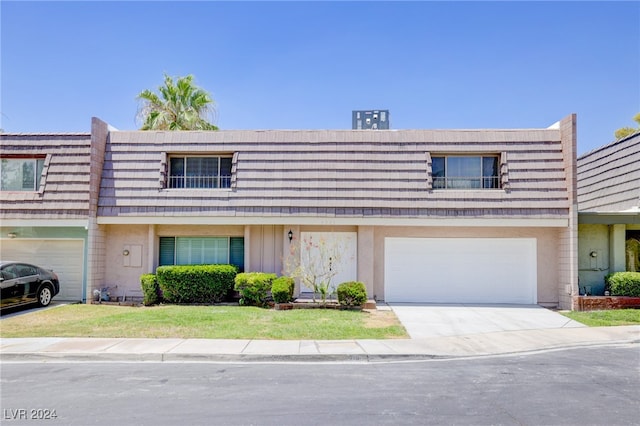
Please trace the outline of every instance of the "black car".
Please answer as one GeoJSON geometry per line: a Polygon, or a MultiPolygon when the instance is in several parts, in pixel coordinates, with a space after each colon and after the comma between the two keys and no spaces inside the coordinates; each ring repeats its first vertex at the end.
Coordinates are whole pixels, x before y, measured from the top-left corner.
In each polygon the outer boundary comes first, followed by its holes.
{"type": "Polygon", "coordinates": [[[36,303],[40,306],[45,306],[49,305],[53,297],[59,293],[59,280],[57,275],[53,271],[30,264],[20,262],[8,261],[0,261],[1,308],[26,304],[36,303]]]}

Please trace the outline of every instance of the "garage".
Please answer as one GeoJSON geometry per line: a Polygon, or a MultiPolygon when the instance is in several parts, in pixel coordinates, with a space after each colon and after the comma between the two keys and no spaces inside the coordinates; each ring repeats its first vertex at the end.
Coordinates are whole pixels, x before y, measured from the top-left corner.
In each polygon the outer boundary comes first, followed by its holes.
{"type": "Polygon", "coordinates": [[[488,303],[533,304],[537,303],[537,258],[535,238],[399,238],[387,237],[385,241],[384,252],[385,258],[384,262],[385,302],[436,303],[488,303]]]}
{"type": "Polygon", "coordinates": [[[25,239],[23,240],[2,240],[1,259],[6,260],[21,261],[34,264],[49,269],[53,269],[59,277],[60,283],[60,293],[53,299],[57,301],[78,301],[82,300],[84,256],[84,240],[25,239]]]}

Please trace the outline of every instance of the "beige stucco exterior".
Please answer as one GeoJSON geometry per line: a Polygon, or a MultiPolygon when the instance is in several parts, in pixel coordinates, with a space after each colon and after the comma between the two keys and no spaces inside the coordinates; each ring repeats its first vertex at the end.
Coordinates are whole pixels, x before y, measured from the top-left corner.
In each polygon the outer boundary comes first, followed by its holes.
{"type": "Polygon", "coordinates": [[[126,294],[139,294],[140,288],[139,284],[140,276],[145,273],[153,273],[157,267],[159,258],[158,241],[161,236],[217,236],[244,237],[245,227],[236,225],[226,226],[208,226],[196,225],[192,226],[178,225],[155,225],[141,224],[139,225],[103,225],[105,238],[104,251],[105,266],[104,271],[104,285],[116,289],[116,293],[121,296],[126,290],[126,294]],[[140,247],[140,261],[133,259],[137,254],[131,247],[140,247]],[[126,256],[125,249],[129,252],[126,256]]]}
{"type": "Polygon", "coordinates": [[[357,279],[365,283],[369,296],[381,300],[385,299],[384,266],[384,242],[387,237],[446,238],[535,238],[537,243],[537,298],[540,305],[556,306],[559,302],[557,292],[558,273],[557,263],[560,232],[558,228],[470,227],[419,227],[397,226],[303,226],[263,225],[232,226],[176,225],[106,225],[105,284],[115,290],[117,295],[138,293],[140,274],[154,272],[158,264],[158,239],[162,236],[245,236],[245,270],[269,272],[284,274],[283,260],[290,254],[290,244],[296,244],[297,237],[290,243],[287,234],[290,229],[295,237],[302,232],[357,232],[357,279]],[[135,246],[140,246],[140,262],[129,258],[136,255],[131,248],[135,246]],[[129,251],[128,257],[123,254],[125,249],[129,251]]]}

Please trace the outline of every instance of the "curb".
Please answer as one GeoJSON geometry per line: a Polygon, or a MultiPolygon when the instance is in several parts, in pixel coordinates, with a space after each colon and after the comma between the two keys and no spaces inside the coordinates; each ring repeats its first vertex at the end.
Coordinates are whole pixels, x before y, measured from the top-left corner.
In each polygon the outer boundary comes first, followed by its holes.
{"type": "Polygon", "coordinates": [[[106,353],[102,352],[92,353],[42,352],[20,352],[2,353],[1,362],[146,362],[161,363],[166,362],[205,363],[354,363],[401,362],[409,362],[439,360],[458,360],[525,355],[551,351],[558,351],[589,347],[596,347],[630,345],[640,345],[640,339],[601,342],[588,342],[573,344],[542,347],[529,350],[460,355],[446,354],[393,353],[371,354],[223,354],[205,354],[139,353],[106,353]]]}

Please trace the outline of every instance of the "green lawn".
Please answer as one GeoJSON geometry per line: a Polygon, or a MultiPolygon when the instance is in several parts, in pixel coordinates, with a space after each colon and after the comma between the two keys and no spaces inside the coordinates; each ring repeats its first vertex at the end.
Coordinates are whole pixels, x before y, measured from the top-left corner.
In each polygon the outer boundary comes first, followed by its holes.
{"type": "Polygon", "coordinates": [[[408,338],[406,331],[391,311],[345,311],[329,309],[301,309],[280,311],[251,307],[227,306],[185,306],[167,305],[151,307],[134,307],[103,305],[74,304],[38,311],[0,320],[0,336],[4,338],[27,337],[113,337],[136,338],[191,338],[230,339],[306,339],[315,340],[408,338]]]}
{"type": "Polygon", "coordinates": [[[635,325],[640,324],[640,309],[621,309],[617,310],[589,311],[574,311],[562,312],[562,314],[570,318],[586,325],[594,327],[601,326],[635,325]]]}

